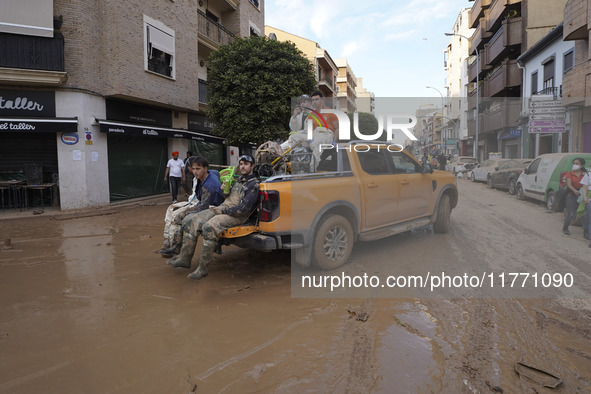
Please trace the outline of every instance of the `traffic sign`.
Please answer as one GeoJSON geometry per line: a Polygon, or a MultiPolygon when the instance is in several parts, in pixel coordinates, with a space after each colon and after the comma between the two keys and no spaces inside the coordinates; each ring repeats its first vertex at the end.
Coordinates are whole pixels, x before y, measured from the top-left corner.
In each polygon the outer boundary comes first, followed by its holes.
{"type": "Polygon", "coordinates": [[[565,126],[561,127],[531,127],[530,125],[529,129],[529,133],[564,133],[566,130],[565,126]]]}

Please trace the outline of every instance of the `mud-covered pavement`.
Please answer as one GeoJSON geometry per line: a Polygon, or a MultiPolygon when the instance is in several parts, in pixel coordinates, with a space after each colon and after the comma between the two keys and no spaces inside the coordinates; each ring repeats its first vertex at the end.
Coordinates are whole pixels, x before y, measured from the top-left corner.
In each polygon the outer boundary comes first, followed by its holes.
{"type": "Polygon", "coordinates": [[[12,249],[0,249],[0,393],[135,393],[352,392],[578,393],[591,392],[591,252],[577,227],[570,238],[560,235],[561,215],[546,213],[541,204],[519,201],[505,193],[460,180],[460,204],[453,212],[450,234],[409,233],[357,247],[351,263],[376,273],[398,264],[421,266],[437,259],[466,265],[479,257],[495,270],[535,267],[549,272],[553,268],[568,269],[582,286],[573,297],[568,292],[552,298],[513,298],[510,292],[503,298],[474,293],[474,297],[368,298],[292,298],[290,253],[265,254],[228,247],[212,264],[208,278],[197,281],[186,279],[187,270],[173,268],[152,251],[161,245],[164,205],[123,207],[101,211],[0,220],[0,241],[11,238],[12,249]],[[543,374],[528,380],[513,370],[519,361],[559,377],[562,383],[553,389],[542,386],[543,374]],[[377,247],[390,248],[381,260],[365,261],[358,250],[377,247]],[[518,221],[516,233],[503,236],[512,223],[518,221]]]}

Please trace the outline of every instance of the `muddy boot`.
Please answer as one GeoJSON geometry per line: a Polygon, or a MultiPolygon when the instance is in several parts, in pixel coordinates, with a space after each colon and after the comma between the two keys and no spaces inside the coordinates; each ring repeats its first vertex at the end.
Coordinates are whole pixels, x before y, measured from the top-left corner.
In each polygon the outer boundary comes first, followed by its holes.
{"type": "Polygon", "coordinates": [[[570,230],[569,232],[568,226],[564,226],[562,230],[562,233],[566,235],[571,235],[570,230]]]}
{"type": "Polygon", "coordinates": [[[174,267],[191,268],[191,261],[194,254],[195,249],[198,238],[188,233],[184,233],[182,247],[178,256],[174,257],[166,263],[174,267]]]}
{"type": "Polygon", "coordinates": [[[171,225],[171,230],[168,237],[169,243],[169,248],[165,248],[161,249],[159,253],[164,257],[169,258],[179,254],[181,249],[181,246],[183,242],[182,228],[179,226],[171,225]]]}
{"type": "Polygon", "coordinates": [[[208,240],[204,240],[202,250],[201,256],[199,262],[198,268],[193,272],[188,275],[188,278],[193,279],[200,279],[209,275],[206,268],[212,260],[212,255],[217,243],[217,241],[208,240]]]}
{"type": "Polygon", "coordinates": [[[168,249],[171,247],[170,240],[168,232],[165,231],[164,234],[164,241],[162,246],[160,249],[154,250],[154,254],[155,253],[159,254],[168,249]]]}

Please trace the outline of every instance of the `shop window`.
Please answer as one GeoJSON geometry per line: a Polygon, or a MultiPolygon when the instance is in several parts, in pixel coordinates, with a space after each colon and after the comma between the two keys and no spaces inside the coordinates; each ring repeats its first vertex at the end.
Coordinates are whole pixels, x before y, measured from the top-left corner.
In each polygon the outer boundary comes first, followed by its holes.
{"type": "Polygon", "coordinates": [[[144,16],[144,29],[146,50],[145,65],[145,69],[152,72],[171,78],[175,78],[175,35],[173,30],[166,27],[163,23],[144,16]]]}

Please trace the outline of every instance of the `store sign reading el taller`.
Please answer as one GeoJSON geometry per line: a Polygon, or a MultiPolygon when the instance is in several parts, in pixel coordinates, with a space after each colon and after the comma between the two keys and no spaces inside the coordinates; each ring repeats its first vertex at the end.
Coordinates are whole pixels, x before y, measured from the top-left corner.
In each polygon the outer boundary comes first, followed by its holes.
{"type": "Polygon", "coordinates": [[[0,90],[0,117],[55,117],[55,92],[51,91],[38,91],[16,90],[0,90]]]}

